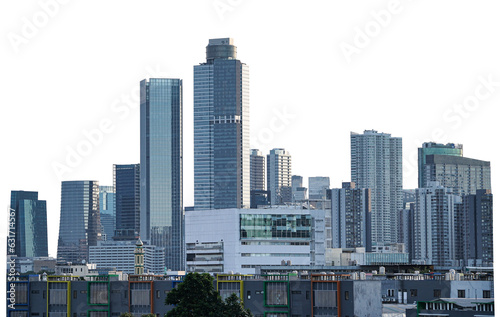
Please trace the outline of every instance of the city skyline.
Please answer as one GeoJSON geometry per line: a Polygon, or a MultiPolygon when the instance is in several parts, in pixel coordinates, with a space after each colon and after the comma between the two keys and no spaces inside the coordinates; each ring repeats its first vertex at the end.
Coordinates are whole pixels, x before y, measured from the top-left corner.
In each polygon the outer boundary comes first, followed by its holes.
{"type": "MultiPolygon", "coordinates": [[[[344,12],[351,20],[341,19],[334,7],[306,8],[317,13],[319,20],[305,30],[311,33],[316,26],[322,30],[318,35],[296,32],[292,29],[282,35],[282,41],[275,41],[281,33],[276,30],[263,30],[270,27],[270,17],[263,18],[265,26],[256,30],[240,27],[236,20],[249,21],[259,7],[252,4],[242,5],[225,14],[223,21],[212,6],[205,7],[211,14],[203,19],[196,11],[194,16],[214,27],[196,34],[190,28],[178,35],[169,35],[166,46],[149,46],[152,53],[145,53],[130,65],[130,73],[124,66],[124,60],[133,60],[129,54],[112,49],[102,58],[109,62],[109,69],[100,64],[85,70],[77,65],[66,67],[42,52],[65,34],[63,25],[77,23],[66,21],[75,14],[70,10],[64,11],[23,48],[20,55],[12,54],[14,61],[7,69],[15,75],[9,81],[12,91],[6,92],[13,105],[7,117],[18,118],[21,114],[31,113],[28,123],[36,132],[29,135],[37,140],[26,143],[29,153],[17,145],[26,141],[27,136],[15,135],[16,144],[7,139],[8,148],[20,149],[19,155],[7,158],[7,165],[13,167],[2,184],[2,203],[7,207],[10,191],[19,189],[37,191],[48,203],[47,215],[58,224],[61,180],[97,179],[101,185],[112,185],[112,164],[139,162],[138,131],[139,104],[131,97],[143,76],[156,77],[155,70],[165,77],[177,77],[185,80],[185,117],[184,140],[192,141],[192,65],[202,61],[207,39],[230,36],[237,41],[239,57],[252,67],[251,107],[251,148],[257,148],[266,154],[274,147],[287,149],[294,158],[294,174],[305,177],[320,175],[329,176],[333,185],[349,179],[349,132],[373,129],[403,137],[404,188],[417,188],[417,160],[412,158],[423,142],[456,143],[464,144],[464,156],[490,161],[492,165],[492,189],[496,179],[496,156],[481,137],[492,133],[499,91],[492,87],[494,93],[473,111],[466,111],[467,118],[454,111],[454,105],[475,94],[475,88],[480,86],[483,94],[487,90],[482,83],[490,78],[495,82],[500,78],[493,56],[498,56],[498,47],[485,42],[494,28],[486,22],[481,21],[466,33],[452,16],[449,22],[456,27],[452,34],[461,34],[460,40],[453,38],[450,45],[431,56],[418,49],[414,54],[401,46],[412,42],[411,48],[423,46],[410,24],[419,25],[416,12],[429,15],[429,24],[422,31],[431,42],[442,38],[445,33],[429,34],[432,28],[440,30],[436,14],[445,12],[442,4],[436,5],[432,12],[423,12],[421,7],[405,4],[405,17],[398,21],[395,17],[388,27],[348,65],[338,47],[342,41],[352,42],[355,25],[363,26],[372,19],[369,12],[383,7],[366,3],[361,12],[347,6],[344,12]],[[83,130],[95,140],[89,153],[60,177],[54,171],[52,162],[66,163],[66,158],[82,141],[89,140],[83,130]],[[296,46],[295,39],[302,41],[311,40],[321,46],[323,62],[302,59],[311,50],[296,46]],[[51,86],[41,81],[39,75],[50,71],[55,77],[72,79],[59,82],[61,96],[56,95],[51,86]],[[293,83],[288,68],[293,60],[304,78],[318,78],[310,83],[293,83]],[[329,140],[329,158],[322,158],[306,148],[320,148],[319,143],[309,143],[316,139],[329,140]],[[423,64],[430,62],[420,73],[416,67],[399,71],[397,64],[420,58],[423,64]],[[19,75],[24,75],[25,86],[34,90],[34,94],[23,94],[12,83],[21,81],[19,75]],[[413,115],[393,118],[383,116],[381,112],[405,115],[397,111],[404,104],[413,115]],[[471,51],[458,53],[462,41],[467,41],[482,54],[471,51]],[[187,47],[178,53],[168,49],[172,43],[179,43],[184,38],[187,47]],[[59,114],[42,125],[31,118],[47,118],[46,112],[59,114]],[[274,64],[267,60],[272,50],[284,60],[274,64]],[[19,174],[20,162],[27,168],[27,177],[19,174]],[[438,70],[431,79],[422,71],[438,70]],[[46,126],[58,126],[57,134],[52,134],[46,126]],[[364,114],[354,120],[342,120],[355,114],[364,114]],[[73,72],[81,76],[76,86],[68,83],[77,79],[73,72]],[[426,111],[437,112],[437,117],[424,116],[426,111]],[[40,153],[36,162],[30,154],[34,151],[40,153]],[[43,113],[40,106],[31,108],[31,104],[47,105],[43,113]],[[355,92],[368,96],[371,102],[357,96],[355,92]],[[101,142],[94,131],[99,128],[102,132],[101,142]],[[122,95],[131,100],[129,105],[121,100],[122,95]],[[264,54],[255,48],[269,47],[264,54]],[[443,61],[444,56],[453,56],[452,61],[443,61]],[[120,56],[113,62],[110,53],[120,56]],[[38,95],[35,103],[28,95],[38,95]],[[444,118],[460,118],[451,123],[444,118]],[[330,81],[323,73],[335,76],[330,81]],[[191,54],[183,60],[179,54],[191,54]],[[333,65],[326,65],[325,60],[331,60],[333,65]],[[62,68],[71,68],[71,75],[62,68]],[[445,133],[433,133],[442,128],[445,133]],[[27,66],[20,66],[28,59],[27,66]],[[36,59],[37,52],[43,53],[36,59]]],[[[192,143],[184,149],[185,163],[184,206],[192,206],[192,143]]],[[[19,17],[38,9],[20,6],[12,17],[5,20],[15,31],[20,24],[19,17]]],[[[55,257],[57,230],[51,222],[49,233],[49,254],[55,257]]],[[[14,119],[12,124],[1,125],[5,136],[20,128],[14,119]]],[[[456,4],[456,9],[477,18],[474,11],[456,4]]],[[[60,58],[73,52],[69,46],[53,58],[60,58]]],[[[269,4],[268,13],[278,13],[276,4],[269,4]]],[[[278,20],[288,26],[292,26],[290,19],[283,17],[278,20]]],[[[99,43],[106,43],[110,38],[96,37],[99,43]]],[[[83,39],[78,32],[70,42],[83,39]]],[[[96,44],[83,41],[89,48],[96,44]]],[[[92,54],[92,60],[101,60],[92,54]]],[[[291,8],[296,14],[299,8],[291,8]]]]}

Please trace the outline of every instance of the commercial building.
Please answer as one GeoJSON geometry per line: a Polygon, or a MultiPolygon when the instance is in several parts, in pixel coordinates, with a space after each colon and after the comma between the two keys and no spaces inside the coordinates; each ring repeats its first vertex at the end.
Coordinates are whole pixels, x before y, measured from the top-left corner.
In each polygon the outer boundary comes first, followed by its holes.
{"type": "Polygon", "coordinates": [[[433,142],[424,142],[421,148],[418,148],[418,188],[425,188],[427,185],[426,181],[432,181],[425,178],[425,166],[427,163],[427,155],[447,155],[452,156],[463,157],[463,148],[462,144],[457,144],[451,143],[445,144],[441,144],[433,142]]]}
{"type": "Polygon", "coordinates": [[[182,108],[182,80],[165,78],[152,78],[140,81],[140,203],[140,237],[145,240],[149,240],[151,244],[161,247],[165,247],[167,268],[173,270],[184,270],[183,194],[182,178],[183,172],[183,159],[182,108]]]}
{"type": "Polygon", "coordinates": [[[124,165],[114,164],[113,167],[114,183],[114,187],[116,191],[115,197],[116,213],[116,222],[115,239],[120,240],[135,240],[138,238],[140,230],[140,164],[130,164],[124,165]]]}
{"type": "Polygon", "coordinates": [[[402,206],[402,139],[385,133],[379,133],[374,130],[365,130],[363,134],[351,132],[351,181],[355,183],[358,188],[366,188],[371,190],[371,226],[372,242],[382,242],[391,243],[398,242],[398,213],[402,206]]]}
{"type": "Polygon", "coordinates": [[[233,208],[250,208],[250,162],[249,131],[249,75],[248,66],[237,59],[236,47],[231,38],[210,39],[206,51],[206,62],[194,66],[194,206],[196,210],[203,210],[233,208]]]}
{"type": "Polygon", "coordinates": [[[273,207],[262,209],[234,209],[186,212],[186,238],[187,272],[239,272],[245,274],[254,274],[256,266],[269,265],[278,265],[282,263],[292,263],[296,265],[324,265],[326,229],[325,210],[311,210],[300,207],[273,207]]]}
{"type": "Polygon", "coordinates": [[[330,188],[330,178],[328,177],[309,177],[308,181],[309,191],[309,199],[311,200],[316,199],[321,200],[325,200],[327,195],[327,190],[331,189],[330,188]]]}
{"type": "Polygon", "coordinates": [[[307,188],[303,186],[303,177],[298,175],[292,175],[292,203],[301,202],[307,199],[307,188]]]}
{"type": "MultiPolygon", "coordinates": [[[[97,266],[97,269],[113,268],[114,270],[129,274],[134,274],[134,253],[136,246],[136,241],[100,241],[97,246],[90,247],[89,252],[89,261],[97,266]]],[[[165,267],[165,248],[147,244],[143,244],[144,256],[144,272],[148,274],[164,274],[166,270],[165,267]]]]}
{"type": "Polygon", "coordinates": [[[265,157],[260,150],[256,149],[252,149],[250,157],[250,190],[265,190],[266,180],[265,167],[266,163],[265,161],[265,157]]]}
{"type": "Polygon", "coordinates": [[[42,200],[38,200],[38,192],[26,191],[11,191],[10,216],[10,220],[7,245],[7,255],[22,257],[48,257],[47,227],[47,212],[46,201],[42,200]]]}
{"type": "Polygon", "coordinates": [[[99,186],[99,193],[100,213],[102,237],[103,240],[112,240],[114,235],[116,224],[115,193],[114,186],[99,186]]]}
{"type": "Polygon", "coordinates": [[[98,181],[63,181],[61,188],[61,207],[57,256],[58,262],[63,262],[82,263],[82,261],[88,262],[88,250],[89,246],[95,246],[101,238],[101,227],[99,207],[99,185],[98,181]]]}
{"type": "Polygon", "coordinates": [[[267,156],[267,190],[269,191],[271,198],[271,205],[283,205],[292,202],[292,183],[291,185],[292,178],[291,155],[283,149],[274,148],[267,156]]]}

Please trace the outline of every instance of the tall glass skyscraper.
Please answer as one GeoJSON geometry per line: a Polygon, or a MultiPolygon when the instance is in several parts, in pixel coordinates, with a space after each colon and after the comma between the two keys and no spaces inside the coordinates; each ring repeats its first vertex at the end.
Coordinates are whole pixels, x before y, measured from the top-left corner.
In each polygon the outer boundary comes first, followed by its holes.
{"type": "Polygon", "coordinates": [[[15,233],[15,248],[12,249],[8,248],[8,255],[15,255],[18,257],[48,257],[47,228],[47,224],[46,201],[42,200],[38,200],[38,192],[24,191],[11,191],[11,205],[10,203],[11,212],[15,212],[15,227],[9,229],[15,233]]]}
{"type": "Polygon", "coordinates": [[[249,77],[248,66],[237,59],[235,47],[231,38],[209,39],[209,44],[206,48],[206,62],[199,65],[194,66],[194,202],[196,210],[234,208],[250,208],[250,162],[249,139],[249,77]]]}
{"type": "Polygon", "coordinates": [[[116,215],[116,221],[115,240],[132,240],[136,241],[139,235],[140,229],[140,164],[136,164],[118,165],[116,163],[113,167],[115,193],[116,215]]]}
{"type": "Polygon", "coordinates": [[[184,241],[182,175],[183,170],[182,105],[182,79],[157,78],[141,80],[140,87],[140,210],[140,235],[142,240],[150,240],[151,244],[166,248],[166,268],[173,270],[184,270],[185,263],[184,250],[184,241]]]}
{"type": "Polygon", "coordinates": [[[81,263],[83,261],[88,262],[88,246],[97,246],[97,241],[101,239],[101,227],[99,207],[99,186],[98,181],[63,181],[61,189],[61,209],[57,257],[58,261],[63,262],[81,263]]]}
{"type": "Polygon", "coordinates": [[[116,217],[115,204],[115,192],[113,186],[99,186],[100,217],[102,229],[103,240],[112,240],[116,226],[116,222],[115,221],[116,217]]]}
{"type": "Polygon", "coordinates": [[[424,176],[427,155],[446,155],[463,157],[463,146],[460,144],[456,144],[450,143],[446,144],[442,144],[430,142],[423,143],[421,148],[418,148],[418,188],[424,188],[427,186],[426,181],[432,181],[430,180],[425,180],[425,174],[424,176]]]}
{"type": "Polygon", "coordinates": [[[373,130],[365,130],[363,134],[351,132],[351,181],[355,183],[358,188],[362,188],[371,189],[371,225],[372,243],[393,243],[398,242],[398,211],[403,208],[402,191],[402,139],[385,133],[379,133],[373,130]]]}

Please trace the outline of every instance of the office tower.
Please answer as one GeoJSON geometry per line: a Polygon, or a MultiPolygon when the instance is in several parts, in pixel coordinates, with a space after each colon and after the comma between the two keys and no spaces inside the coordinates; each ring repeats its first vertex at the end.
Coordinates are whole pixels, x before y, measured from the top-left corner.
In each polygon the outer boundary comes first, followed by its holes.
{"type": "Polygon", "coordinates": [[[38,192],[24,191],[11,191],[10,216],[15,220],[10,222],[14,227],[9,226],[9,238],[7,252],[8,255],[14,255],[18,257],[48,257],[47,227],[47,220],[46,201],[42,200],[38,200],[38,192]],[[12,248],[10,239],[14,239],[15,248],[12,248]]]}
{"type": "Polygon", "coordinates": [[[358,188],[366,188],[371,189],[371,205],[372,243],[378,242],[389,243],[393,243],[397,242],[397,219],[398,212],[401,208],[402,204],[402,139],[397,137],[393,137],[389,134],[382,133],[372,130],[366,130],[363,134],[359,134],[351,132],[351,181],[355,183],[358,188]]]}
{"type": "Polygon", "coordinates": [[[103,240],[112,240],[114,233],[116,224],[115,219],[116,219],[115,204],[115,192],[113,186],[99,186],[100,217],[101,221],[102,229],[101,228],[103,240]]]}
{"type": "Polygon", "coordinates": [[[250,157],[250,190],[265,190],[265,158],[262,154],[262,152],[256,149],[252,149],[250,157]]]}
{"type": "Polygon", "coordinates": [[[270,194],[271,205],[282,205],[292,201],[291,174],[291,157],[289,153],[283,149],[278,149],[274,148],[267,156],[267,188],[270,194]]]}
{"type": "Polygon", "coordinates": [[[298,175],[292,175],[292,202],[294,203],[303,201],[307,199],[307,188],[303,186],[303,177],[298,175]]]}
{"type": "Polygon", "coordinates": [[[420,188],[416,190],[416,197],[415,208],[413,216],[413,261],[418,264],[426,264],[440,266],[451,266],[457,264],[454,262],[455,256],[455,205],[461,203],[461,197],[452,193],[452,189],[446,188],[440,185],[439,182],[428,182],[428,188],[420,188]]]}
{"type": "Polygon", "coordinates": [[[490,190],[477,190],[475,195],[464,195],[462,204],[457,204],[455,221],[456,233],[456,256],[458,260],[462,260],[462,265],[467,266],[493,266],[493,195],[490,190]]]}
{"type": "Polygon", "coordinates": [[[445,187],[452,189],[454,194],[460,195],[475,194],[478,189],[491,189],[491,179],[490,162],[474,159],[456,156],[444,155],[426,155],[426,163],[424,167],[423,179],[425,184],[429,181],[439,181],[445,187]]]}
{"type": "Polygon", "coordinates": [[[442,144],[431,142],[424,142],[421,148],[418,148],[418,188],[424,188],[428,185],[424,181],[429,181],[424,178],[425,165],[428,163],[426,159],[427,155],[445,155],[463,157],[463,146],[460,144],[456,144],[450,143],[446,144],[442,144]]]}
{"type": "Polygon", "coordinates": [[[326,191],[331,188],[330,187],[330,181],[329,177],[309,177],[308,181],[309,189],[309,199],[317,199],[322,200],[326,199],[326,191]]]}
{"type": "Polygon", "coordinates": [[[236,49],[231,38],[221,38],[219,39],[210,39],[206,51],[206,62],[194,66],[194,202],[196,210],[220,209],[229,208],[250,208],[250,162],[249,139],[249,76],[248,67],[236,58],[236,49]]]}
{"type": "Polygon", "coordinates": [[[140,164],[132,164],[122,165],[114,164],[113,168],[115,195],[116,217],[116,227],[114,240],[134,240],[138,238],[140,230],[140,164]]]}
{"type": "Polygon", "coordinates": [[[140,103],[140,226],[140,238],[146,240],[150,240],[151,244],[166,248],[166,269],[177,270],[184,270],[184,254],[183,199],[182,174],[183,170],[182,107],[182,80],[178,79],[156,78],[141,80],[140,87],[141,94],[140,103]]]}
{"type": "Polygon", "coordinates": [[[97,241],[101,239],[101,228],[99,208],[99,186],[98,181],[63,181],[61,188],[61,209],[57,257],[59,262],[63,262],[82,263],[82,261],[88,262],[88,247],[97,245],[97,241]]]}
{"type": "Polygon", "coordinates": [[[341,189],[331,189],[329,196],[332,201],[331,208],[332,248],[351,248],[364,247],[367,251],[371,251],[371,223],[370,189],[360,188],[356,188],[354,182],[343,182],[341,189]]]}

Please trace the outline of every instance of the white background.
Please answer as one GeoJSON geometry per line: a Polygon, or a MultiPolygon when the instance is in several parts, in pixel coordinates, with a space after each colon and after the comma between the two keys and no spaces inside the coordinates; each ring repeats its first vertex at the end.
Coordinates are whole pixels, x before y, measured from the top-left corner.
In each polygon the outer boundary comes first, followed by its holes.
{"type": "MultiPolygon", "coordinates": [[[[1,110],[0,123],[2,147],[0,206],[7,214],[11,190],[39,191],[39,198],[48,202],[49,256],[56,256],[59,225],[60,180],[99,180],[101,185],[112,185],[112,164],[139,163],[139,103],[133,101],[141,78],[158,76],[181,78],[184,82],[184,206],[193,205],[193,122],[192,100],[193,66],[205,61],[205,49],[209,38],[233,37],[238,50],[238,58],[250,66],[251,147],[260,149],[265,153],[275,147],[284,147],[292,156],[293,174],[304,176],[329,176],[333,188],[350,179],[350,133],[373,129],[403,138],[404,188],[415,188],[417,184],[416,148],[424,141],[463,143],[465,157],[491,161],[493,188],[498,180],[498,133],[495,129],[499,122],[500,76],[499,6],[497,1],[432,1],[428,0],[326,1],[260,1],[238,0],[176,1],[117,1],[32,0],[2,3],[0,9],[2,57],[1,61],[1,110]],[[88,140],[83,132],[97,129],[103,119],[114,127],[75,164],[68,166],[67,156],[88,140]],[[460,113],[457,105],[477,98],[476,88],[483,95],[479,103],[460,113]],[[490,94],[480,82],[489,77],[497,84],[490,94]],[[69,169],[61,176],[54,171],[53,164],[65,165],[69,169]],[[357,50],[346,58],[341,45],[357,50]],[[377,22],[378,11],[393,12],[383,16],[385,22],[377,22]],[[56,3],[44,11],[42,3],[56,3]],[[121,101],[131,97],[129,106],[121,101]],[[366,31],[371,35],[361,41],[366,31]]],[[[7,225],[2,225],[0,233],[5,237],[7,225]]],[[[0,243],[0,252],[5,252],[5,243],[0,243]]]]}

